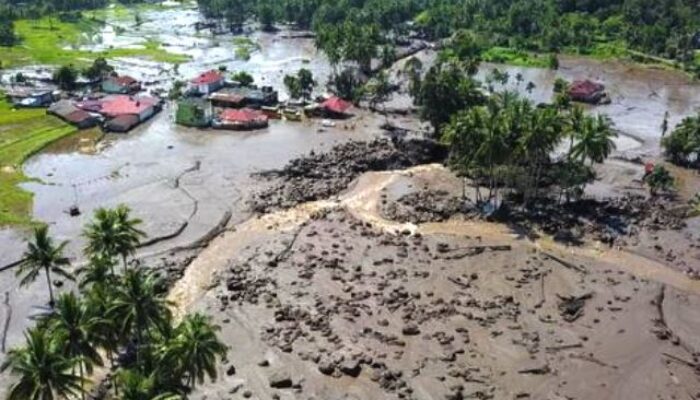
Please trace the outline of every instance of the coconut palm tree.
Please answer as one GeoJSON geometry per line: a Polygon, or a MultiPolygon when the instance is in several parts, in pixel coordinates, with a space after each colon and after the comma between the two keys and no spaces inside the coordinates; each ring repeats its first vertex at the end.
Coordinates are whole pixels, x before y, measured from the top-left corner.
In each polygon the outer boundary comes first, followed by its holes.
{"type": "Polygon", "coordinates": [[[182,396],[166,391],[159,390],[156,376],[153,374],[145,376],[138,372],[133,370],[122,370],[118,375],[118,380],[122,389],[122,394],[120,399],[125,400],[182,400],[182,396]]]}
{"type": "Polygon", "coordinates": [[[612,123],[608,117],[603,115],[599,115],[595,117],[586,116],[581,125],[580,131],[576,132],[576,143],[573,145],[571,153],[572,157],[584,162],[588,160],[591,164],[596,163],[602,163],[612,152],[616,147],[613,139],[618,135],[612,128],[612,123]]]}
{"type": "MultiPolygon", "coordinates": [[[[562,139],[563,125],[562,121],[557,110],[550,108],[537,109],[529,113],[526,126],[521,133],[519,144],[521,151],[529,165],[529,172],[535,196],[537,198],[543,164],[548,161],[551,154],[562,139]]],[[[527,203],[530,190],[526,190],[525,202],[527,203]]]]}
{"type": "Polygon", "coordinates": [[[64,355],[77,361],[81,382],[81,390],[85,377],[85,373],[91,374],[94,365],[103,366],[102,359],[97,350],[95,333],[102,322],[98,315],[92,313],[92,310],[72,292],[60,296],[53,313],[49,315],[46,321],[48,330],[56,341],[64,355]]]}
{"type": "Polygon", "coordinates": [[[136,228],[143,221],[130,217],[130,210],[127,206],[121,205],[113,210],[100,208],[95,211],[93,221],[88,224],[84,230],[83,235],[87,240],[87,244],[84,251],[91,256],[103,256],[112,257],[121,256],[125,271],[127,267],[127,257],[134,253],[142,237],[145,237],[145,233],[136,228]]]}
{"type": "Polygon", "coordinates": [[[141,363],[141,347],[145,345],[148,331],[154,329],[166,330],[171,320],[171,314],[168,308],[164,293],[160,288],[161,281],[151,272],[139,268],[127,271],[121,280],[121,284],[115,288],[113,304],[108,311],[109,317],[118,323],[118,330],[123,338],[135,337],[137,344],[136,351],[137,365],[141,363]]]}
{"type": "MultiPolygon", "coordinates": [[[[116,240],[117,235],[115,217],[114,213],[110,210],[103,208],[98,208],[94,213],[93,220],[86,225],[82,235],[86,238],[87,242],[84,251],[90,258],[103,257],[109,258],[118,256],[116,249],[116,240]]],[[[112,274],[114,272],[112,267],[112,274]]]]}
{"type": "Polygon", "coordinates": [[[112,272],[114,268],[114,259],[105,255],[93,255],[85,266],[80,267],[76,271],[77,275],[80,276],[79,288],[82,290],[93,285],[101,285],[113,283],[115,279],[115,277],[112,272]]]}
{"type": "Polygon", "coordinates": [[[0,371],[10,370],[12,374],[19,375],[19,381],[10,387],[7,400],[52,400],[61,398],[74,397],[81,393],[82,379],[73,372],[78,362],[76,359],[66,357],[51,339],[47,331],[39,328],[30,329],[25,335],[27,344],[21,348],[11,350],[4,364],[0,367],[0,371]]]}
{"type": "Polygon", "coordinates": [[[201,314],[193,314],[186,317],[175,330],[175,337],[168,342],[164,349],[162,365],[166,365],[177,370],[185,379],[185,385],[193,389],[197,383],[204,383],[205,374],[214,381],[217,376],[216,366],[217,358],[226,358],[227,348],[216,336],[221,327],[212,324],[210,318],[201,314]]]}
{"type": "MultiPolygon", "coordinates": [[[[92,337],[93,343],[97,344],[105,351],[110,367],[115,368],[114,356],[118,351],[120,344],[123,343],[119,334],[119,325],[117,321],[110,317],[108,311],[112,308],[114,299],[114,285],[102,284],[96,282],[90,286],[88,290],[84,292],[84,303],[89,311],[88,312],[93,315],[103,316],[101,323],[95,325],[92,329],[92,337]]],[[[118,393],[118,385],[113,381],[116,396],[118,393]]],[[[112,375],[112,379],[117,378],[112,375]]],[[[116,280],[112,283],[117,284],[116,280]]]]}
{"type": "Polygon", "coordinates": [[[120,257],[121,255],[125,270],[127,267],[127,257],[134,254],[139,244],[141,239],[146,237],[146,233],[136,228],[142,224],[142,220],[130,216],[131,211],[126,205],[120,205],[113,211],[116,224],[116,233],[117,231],[115,251],[120,257]]]}
{"type": "Polygon", "coordinates": [[[28,248],[24,255],[24,260],[21,264],[17,272],[17,276],[22,276],[20,283],[21,286],[26,286],[34,282],[42,271],[45,273],[49,291],[50,305],[52,308],[54,304],[53,285],[51,279],[51,272],[68,279],[72,279],[72,275],[63,268],[71,263],[63,254],[65,248],[68,243],[67,241],[55,245],[52,238],[48,235],[48,226],[42,226],[35,229],[34,234],[34,240],[28,243],[28,248]]]}

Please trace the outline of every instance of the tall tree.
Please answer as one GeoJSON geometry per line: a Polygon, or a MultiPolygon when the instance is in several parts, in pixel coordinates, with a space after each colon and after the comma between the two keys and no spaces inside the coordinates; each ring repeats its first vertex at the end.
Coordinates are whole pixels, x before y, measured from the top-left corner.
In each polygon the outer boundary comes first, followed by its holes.
{"type": "Polygon", "coordinates": [[[125,269],[127,266],[127,257],[134,254],[140,242],[141,238],[145,238],[146,234],[137,227],[143,223],[141,219],[131,217],[131,211],[126,205],[119,205],[114,211],[115,216],[117,237],[115,251],[121,256],[125,269]]]}
{"type": "Polygon", "coordinates": [[[67,293],[60,296],[53,312],[47,319],[48,330],[52,336],[61,347],[62,353],[71,359],[76,360],[81,380],[81,390],[82,398],[85,398],[82,384],[85,380],[85,373],[91,374],[94,366],[103,366],[102,359],[98,352],[96,344],[97,340],[96,333],[103,322],[101,318],[97,315],[73,293],[67,293]]]}
{"type": "Polygon", "coordinates": [[[131,218],[130,213],[130,209],[124,205],[120,205],[116,209],[112,210],[101,208],[96,210],[92,221],[86,225],[82,235],[88,240],[84,250],[88,255],[95,256],[103,256],[112,257],[121,256],[125,271],[127,267],[127,256],[133,255],[141,239],[147,235],[137,227],[143,222],[139,219],[131,218]]]}
{"type": "Polygon", "coordinates": [[[9,388],[8,400],[51,400],[78,396],[81,391],[81,378],[73,372],[78,362],[76,359],[65,357],[58,346],[52,340],[46,330],[39,328],[30,329],[25,335],[26,343],[24,347],[10,350],[5,361],[1,367],[0,371],[10,370],[12,374],[19,376],[19,380],[9,388]]]}
{"type": "Polygon", "coordinates": [[[162,365],[167,365],[179,371],[180,375],[184,377],[186,385],[191,388],[195,388],[196,384],[204,382],[205,375],[214,380],[217,376],[216,368],[217,364],[217,358],[226,358],[227,348],[216,336],[221,327],[212,324],[209,317],[199,314],[186,316],[176,329],[174,338],[165,345],[162,365]]]}
{"type": "Polygon", "coordinates": [[[24,254],[24,260],[17,271],[17,275],[22,277],[20,284],[25,287],[35,281],[40,273],[44,271],[49,291],[49,304],[53,307],[54,303],[53,284],[51,278],[51,272],[67,279],[72,279],[71,274],[63,268],[70,264],[68,258],[64,256],[64,249],[69,242],[65,241],[56,245],[48,233],[48,227],[44,225],[35,229],[33,241],[29,242],[27,251],[24,254]]]}
{"type": "Polygon", "coordinates": [[[448,123],[453,115],[463,110],[484,103],[484,97],[480,90],[480,86],[468,73],[461,62],[449,61],[431,67],[422,81],[413,102],[420,106],[420,114],[423,119],[429,121],[433,127],[437,136],[442,126],[448,123]]]}
{"type": "Polygon", "coordinates": [[[612,152],[616,147],[615,143],[613,140],[618,134],[613,130],[612,123],[608,117],[603,115],[599,115],[595,117],[586,116],[578,132],[575,132],[575,144],[573,145],[571,155],[576,158],[582,161],[588,160],[591,164],[596,163],[602,163],[612,152]]]}
{"type": "Polygon", "coordinates": [[[141,348],[146,345],[147,335],[151,329],[159,330],[166,329],[171,319],[171,314],[168,308],[164,293],[161,289],[161,281],[153,273],[140,268],[127,270],[122,278],[121,283],[115,290],[113,303],[108,313],[111,318],[119,323],[119,332],[124,338],[136,337],[136,348],[137,364],[141,365],[141,348]]]}

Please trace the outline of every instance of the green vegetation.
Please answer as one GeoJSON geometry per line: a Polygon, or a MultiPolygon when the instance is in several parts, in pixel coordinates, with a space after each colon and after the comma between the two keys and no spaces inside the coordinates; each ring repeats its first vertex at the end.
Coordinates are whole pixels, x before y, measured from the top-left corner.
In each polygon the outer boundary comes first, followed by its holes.
{"type": "Polygon", "coordinates": [[[30,217],[32,198],[32,194],[18,187],[19,184],[27,180],[21,169],[22,163],[29,157],[39,151],[52,142],[76,132],[75,128],[64,123],[55,117],[47,116],[45,109],[25,109],[15,110],[4,100],[0,100],[0,226],[9,225],[27,225],[32,222],[30,217]]]}
{"type": "Polygon", "coordinates": [[[35,229],[34,234],[34,241],[28,244],[28,249],[24,254],[24,260],[17,271],[17,276],[22,275],[21,286],[28,286],[36,280],[40,274],[44,273],[48,284],[49,296],[49,303],[52,307],[54,303],[53,285],[51,278],[51,272],[63,278],[72,278],[65,268],[70,262],[63,254],[64,249],[68,242],[64,242],[54,245],[53,240],[48,234],[48,227],[44,225],[35,229]]]}
{"type": "Polygon", "coordinates": [[[550,66],[549,59],[547,56],[530,52],[495,46],[481,53],[482,60],[486,62],[507,64],[526,67],[531,67],[546,68],[550,66]]]}
{"type": "Polygon", "coordinates": [[[292,99],[297,99],[302,98],[305,102],[310,99],[314,88],[317,84],[314,80],[313,75],[308,69],[301,69],[294,75],[285,75],[284,80],[283,80],[289,94],[292,99]]]}
{"type": "Polygon", "coordinates": [[[239,25],[253,16],[266,27],[279,23],[292,23],[303,29],[312,28],[316,33],[318,47],[326,52],[332,63],[344,60],[355,61],[366,68],[366,58],[385,53],[377,50],[389,48],[412,31],[433,40],[448,38],[460,30],[467,30],[482,37],[484,49],[490,49],[482,58],[489,61],[501,60],[522,65],[550,66],[531,54],[570,53],[602,58],[619,57],[682,67],[692,72],[700,73],[700,68],[695,51],[700,49],[700,17],[695,0],[623,0],[597,1],[551,0],[433,0],[429,1],[403,0],[390,1],[374,0],[344,1],[323,0],[197,0],[205,16],[223,18],[233,25],[239,25]]]}
{"type": "Polygon", "coordinates": [[[666,155],[671,162],[679,165],[692,167],[700,169],[700,111],[697,115],[685,118],[674,130],[670,135],[664,137],[661,143],[666,155]]]}
{"type": "Polygon", "coordinates": [[[667,192],[673,189],[675,185],[675,180],[668,169],[660,165],[656,165],[653,170],[649,175],[645,177],[645,183],[649,186],[650,195],[653,197],[660,193],[667,192]]]}
{"type": "MultiPolygon", "coordinates": [[[[116,399],[182,399],[207,378],[216,379],[218,362],[226,357],[228,349],[218,338],[219,327],[212,324],[209,318],[200,314],[187,315],[180,321],[174,321],[163,280],[150,269],[139,265],[126,269],[126,258],[132,255],[142,235],[138,229],[140,221],[131,217],[128,208],[121,206],[114,210],[98,209],[94,221],[88,225],[84,234],[89,242],[84,252],[89,264],[77,270],[80,280],[80,293],[66,292],[61,294],[49,313],[39,317],[36,327],[27,330],[25,346],[11,349],[0,371],[8,370],[19,379],[9,389],[8,398],[34,400],[85,397],[92,384],[90,377],[96,365],[109,368],[116,399]],[[114,265],[120,256],[125,262],[125,272],[119,276],[114,273],[114,265]]],[[[27,254],[28,260],[20,273],[28,272],[27,279],[32,280],[42,272],[67,264],[63,251],[65,243],[55,246],[45,226],[36,230],[34,240],[29,243],[27,254]]],[[[47,279],[50,290],[54,283],[47,279]]]]}
{"type": "Polygon", "coordinates": [[[453,115],[449,124],[443,128],[442,141],[450,146],[450,165],[463,176],[470,177],[477,187],[484,186],[488,189],[488,196],[484,199],[477,188],[477,203],[484,201],[499,203],[499,192],[504,193],[503,198],[518,199],[526,206],[542,198],[543,193],[553,193],[542,188],[558,188],[561,197],[565,194],[567,199],[582,194],[585,186],[594,176],[591,166],[595,163],[602,163],[614,149],[613,139],[616,135],[609,120],[602,116],[585,116],[580,108],[564,109],[553,107],[537,107],[529,100],[520,98],[514,92],[503,92],[492,95],[484,105],[470,107],[453,115]],[[564,143],[567,138],[570,145],[565,156],[557,160],[552,158],[552,151],[564,143]]]}
{"type": "Polygon", "coordinates": [[[95,33],[100,24],[94,20],[80,18],[73,22],[63,22],[50,17],[46,17],[36,20],[23,19],[15,21],[15,31],[19,38],[19,42],[13,46],[2,48],[2,67],[10,67],[34,63],[38,64],[88,66],[91,60],[97,57],[109,58],[122,57],[142,57],[160,62],[179,63],[188,60],[186,56],[170,53],[163,49],[157,41],[151,39],[144,44],[143,48],[127,49],[111,49],[99,52],[94,52],[79,50],[80,46],[89,42],[88,37],[95,33]]]}
{"type": "Polygon", "coordinates": [[[249,86],[253,84],[254,83],[254,79],[252,75],[245,71],[239,71],[239,72],[232,74],[231,79],[234,81],[238,82],[240,85],[245,86],[249,86]]]}
{"type": "Polygon", "coordinates": [[[235,37],[233,41],[235,46],[235,55],[237,59],[245,61],[249,60],[253,52],[259,49],[259,45],[251,39],[247,37],[235,37]]]}

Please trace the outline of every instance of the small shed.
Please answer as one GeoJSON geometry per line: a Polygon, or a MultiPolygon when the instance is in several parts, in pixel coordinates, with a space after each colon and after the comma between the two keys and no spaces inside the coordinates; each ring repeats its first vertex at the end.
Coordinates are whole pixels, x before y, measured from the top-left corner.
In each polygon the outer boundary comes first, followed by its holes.
{"type": "Polygon", "coordinates": [[[221,112],[218,117],[213,121],[213,126],[218,129],[245,130],[261,129],[268,126],[268,117],[261,111],[248,108],[244,108],[242,109],[227,109],[221,112]]]}
{"type": "Polygon", "coordinates": [[[136,93],[141,90],[141,86],[139,82],[132,77],[123,75],[125,76],[116,76],[110,77],[106,79],[102,82],[102,89],[105,93],[114,94],[131,94],[136,93]]]}
{"type": "Polygon", "coordinates": [[[346,112],[352,107],[352,104],[336,96],[333,96],[321,103],[321,108],[326,116],[332,118],[346,118],[350,115],[346,112]]]}
{"type": "Polygon", "coordinates": [[[186,98],[178,101],[176,115],[176,123],[180,125],[191,127],[197,127],[201,128],[210,126],[212,117],[211,105],[207,101],[197,98],[186,98]]]}

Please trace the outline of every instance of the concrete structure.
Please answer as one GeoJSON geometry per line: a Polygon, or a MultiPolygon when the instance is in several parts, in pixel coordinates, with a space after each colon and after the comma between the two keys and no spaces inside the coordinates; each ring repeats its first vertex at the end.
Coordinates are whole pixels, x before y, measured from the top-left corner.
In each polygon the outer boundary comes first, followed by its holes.
{"type": "Polygon", "coordinates": [[[193,127],[207,127],[211,125],[212,115],[212,111],[210,103],[205,100],[198,98],[185,98],[178,101],[176,115],[176,123],[184,126],[193,127]]]}

